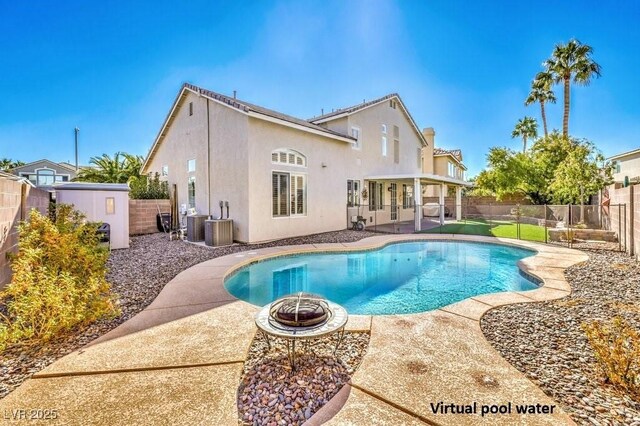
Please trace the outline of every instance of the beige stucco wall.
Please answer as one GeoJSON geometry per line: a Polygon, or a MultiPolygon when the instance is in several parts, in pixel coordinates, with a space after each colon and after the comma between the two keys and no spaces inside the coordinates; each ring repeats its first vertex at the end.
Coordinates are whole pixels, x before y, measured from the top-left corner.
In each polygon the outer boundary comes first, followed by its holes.
{"type": "MultiPolygon", "coordinates": [[[[214,101],[209,101],[211,150],[211,200],[208,206],[206,179],[207,175],[207,99],[189,92],[176,112],[176,116],[145,171],[161,172],[163,165],[169,165],[168,182],[178,184],[178,200],[180,204],[187,203],[187,160],[196,158],[196,210],[202,214],[219,215],[218,201],[227,199],[230,204],[230,215],[234,222],[235,240],[245,242],[256,242],[343,229],[348,226],[347,199],[347,179],[360,180],[362,190],[368,186],[366,176],[396,174],[419,174],[423,166],[420,161],[422,143],[414,128],[399,105],[394,110],[387,101],[325,124],[327,128],[351,135],[351,126],[357,126],[361,133],[361,149],[354,149],[349,143],[256,118],[214,101]],[[272,214],[272,171],[301,172],[307,175],[307,215],[274,218],[272,214]],[[271,151],[281,148],[297,150],[307,158],[307,168],[271,163],[271,151]],[[394,160],[394,125],[398,126],[400,146],[398,164],[394,160]],[[387,125],[387,156],[383,156],[381,147],[382,123],[387,125]],[[193,115],[189,116],[189,102],[194,102],[193,115]]],[[[402,183],[398,182],[398,204],[399,220],[412,220],[413,209],[402,209],[402,183]]],[[[390,221],[389,207],[377,214],[378,223],[390,221]]],[[[391,204],[388,181],[384,186],[384,205],[391,204]]],[[[365,207],[361,213],[369,214],[365,207]]]]}
{"type": "Polygon", "coordinates": [[[249,118],[249,175],[248,179],[250,226],[249,241],[262,241],[344,229],[346,213],[346,183],[349,165],[354,161],[350,158],[351,148],[349,143],[305,132],[254,118],[249,118]],[[307,215],[284,217],[272,217],[272,171],[279,171],[305,174],[307,178],[307,215]],[[299,152],[307,158],[307,167],[279,164],[273,164],[271,160],[271,152],[280,148],[291,149],[299,152]]]}
{"type": "Polygon", "coordinates": [[[624,182],[625,176],[628,176],[629,179],[632,179],[636,177],[640,177],[640,153],[636,154],[623,157],[617,160],[620,165],[620,173],[614,173],[613,177],[615,182],[624,182]]]}
{"type": "Polygon", "coordinates": [[[248,117],[244,114],[214,101],[209,100],[210,149],[210,173],[207,166],[207,98],[188,92],[187,96],[178,109],[174,121],[166,131],[166,135],[147,167],[146,171],[160,173],[163,165],[169,165],[169,170],[166,179],[170,185],[177,184],[178,205],[188,204],[188,179],[191,175],[196,177],[195,206],[197,213],[219,216],[219,201],[229,201],[230,216],[234,221],[234,238],[240,241],[248,241],[248,196],[246,188],[248,179],[247,135],[248,117]],[[195,173],[188,173],[187,163],[191,158],[196,160],[195,173]],[[189,115],[189,102],[193,102],[193,115],[189,115]],[[207,181],[209,177],[211,194],[209,198],[207,181]]]}

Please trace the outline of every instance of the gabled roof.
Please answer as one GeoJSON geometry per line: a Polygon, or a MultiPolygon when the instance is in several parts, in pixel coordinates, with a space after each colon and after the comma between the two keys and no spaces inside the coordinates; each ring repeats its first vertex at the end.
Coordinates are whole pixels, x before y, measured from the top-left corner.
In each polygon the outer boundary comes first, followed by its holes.
{"type": "Polygon", "coordinates": [[[377,99],[359,104],[350,107],[339,109],[330,113],[309,119],[309,122],[317,124],[323,123],[347,116],[395,98],[396,99],[412,125],[416,133],[425,147],[428,144],[422,133],[400,97],[397,93],[392,93],[377,99]]]}
{"type": "Polygon", "coordinates": [[[459,165],[465,169],[466,169],[462,161],[462,153],[460,149],[447,150],[442,148],[434,148],[433,155],[436,156],[449,156],[453,158],[459,165]]]}
{"type": "Polygon", "coordinates": [[[638,149],[637,149],[619,154],[607,158],[607,160],[612,160],[628,156],[638,154],[640,154],[640,148],[638,149]]]}
{"type": "Polygon", "coordinates": [[[41,159],[39,160],[30,162],[13,168],[11,170],[21,169],[27,167],[27,168],[32,165],[43,162],[48,163],[51,165],[61,167],[69,170],[75,172],[75,167],[71,166],[67,163],[63,162],[58,163],[47,159],[41,159]]]}
{"type": "Polygon", "coordinates": [[[142,169],[144,171],[148,163],[155,153],[158,146],[166,135],[165,131],[169,127],[176,115],[177,108],[185,97],[188,92],[203,96],[213,101],[255,118],[261,119],[308,132],[349,143],[353,143],[356,139],[348,135],[343,134],[304,120],[247,102],[202,88],[189,83],[185,83],[178,94],[169,113],[166,118],[144,162],[142,169]]]}
{"type": "Polygon", "coordinates": [[[355,139],[347,135],[317,125],[305,120],[301,119],[266,108],[230,97],[187,83],[185,83],[184,87],[194,92],[218,101],[244,112],[254,112],[305,127],[328,134],[332,136],[346,137],[355,141],[355,139]]]}

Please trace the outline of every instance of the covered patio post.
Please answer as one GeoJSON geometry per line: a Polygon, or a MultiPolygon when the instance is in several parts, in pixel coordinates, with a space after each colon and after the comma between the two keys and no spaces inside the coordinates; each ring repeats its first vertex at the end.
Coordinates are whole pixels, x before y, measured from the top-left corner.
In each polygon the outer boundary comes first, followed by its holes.
{"type": "Polygon", "coordinates": [[[444,183],[440,183],[439,200],[439,215],[440,225],[444,225],[445,211],[444,205],[445,203],[445,187],[444,183]]]}
{"type": "Polygon", "coordinates": [[[462,219],[462,187],[457,185],[456,190],[456,220],[459,221],[462,219]]]}
{"type": "Polygon", "coordinates": [[[415,214],[414,216],[415,224],[414,228],[416,232],[421,231],[422,205],[422,195],[420,179],[418,178],[414,178],[414,192],[415,214]]]}

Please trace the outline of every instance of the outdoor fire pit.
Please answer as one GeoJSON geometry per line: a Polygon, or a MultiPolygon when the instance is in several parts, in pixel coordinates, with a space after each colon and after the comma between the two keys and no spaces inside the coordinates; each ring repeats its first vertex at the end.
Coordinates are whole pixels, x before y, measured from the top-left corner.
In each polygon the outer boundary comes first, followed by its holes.
{"type": "Polygon", "coordinates": [[[291,365],[295,370],[296,340],[302,340],[306,343],[305,347],[310,348],[309,341],[328,336],[334,333],[339,333],[339,337],[334,350],[334,355],[342,340],[348,316],[344,308],[321,297],[316,295],[301,292],[289,295],[277,300],[266,306],[256,315],[256,325],[265,338],[270,350],[271,346],[270,338],[274,337],[283,338],[287,345],[287,354],[291,365]]]}

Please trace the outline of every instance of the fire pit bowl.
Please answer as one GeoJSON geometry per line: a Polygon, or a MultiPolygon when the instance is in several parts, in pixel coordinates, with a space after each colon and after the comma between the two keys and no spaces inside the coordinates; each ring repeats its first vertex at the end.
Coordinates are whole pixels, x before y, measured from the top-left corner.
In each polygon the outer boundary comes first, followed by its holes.
{"type": "Polygon", "coordinates": [[[296,294],[287,296],[277,300],[272,303],[269,311],[269,315],[272,321],[290,327],[311,327],[323,324],[331,317],[331,310],[326,300],[319,296],[307,293],[301,292],[296,294]]]}
{"type": "Polygon", "coordinates": [[[255,317],[256,326],[267,341],[268,349],[271,350],[271,338],[280,338],[285,339],[287,347],[287,353],[291,366],[295,370],[296,346],[296,340],[306,340],[305,348],[309,348],[308,341],[321,338],[338,332],[338,337],[334,351],[335,354],[344,336],[344,330],[349,317],[346,310],[341,306],[316,295],[301,292],[281,298],[262,308],[255,317]]]}

